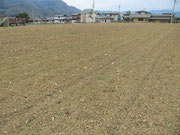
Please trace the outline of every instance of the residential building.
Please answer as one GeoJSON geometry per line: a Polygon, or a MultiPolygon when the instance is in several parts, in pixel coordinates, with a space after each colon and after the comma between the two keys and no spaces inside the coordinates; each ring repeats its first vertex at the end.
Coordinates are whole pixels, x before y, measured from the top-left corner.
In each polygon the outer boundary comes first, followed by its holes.
{"type": "Polygon", "coordinates": [[[170,23],[171,22],[172,14],[170,13],[164,13],[162,14],[152,14],[152,15],[149,19],[148,21],[150,22],[159,23],[170,23]]]}
{"type": "Polygon", "coordinates": [[[80,23],[81,21],[81,14],[79,13],[74,13],[73,12],[72,17],[69,18],[69,23],[80,23]]]}
{"type": "Polygon", "coordinates": [[[132,22],[139,23],[153,22],[154,23],[170,23],[172,15],[171,13],[157,14],[151,14],[150,12],[144,11],[138,11],[134,14],[131,14],[127,16],[123,16],[126,18],[124,19],[128,19],[132,21],[132,22]]]}
{"type": "Polygon", "coordinates": [[[16,25],[17,26],[22,25],[26,25],[26,22],[24,18],[17,18],[13,17],[15,18],[9,18],[9,24],[10,26],[14,25],[12,26],[16,25]]]}
{"type": "Polygon", "coordinates": [[[96,14],[94,10],[92,9],[86,9],[82,11],[81,14],[81,23],[95,23],[96,21],[96,14]]]}
{"type": "Polygon", "coordinates": [[[110,23],[114,22],[114,18],[109,16],[104,16],[103,14],[97,13],[96,14],[96,22],[103,23],[110,23]]]}
{"type": "Polygon", "coordinates": [[[42,23],[54,23],[54,18],[52,17],[43,17],[45,18],[40,18],[42,23]]]}
{"type": "Polygon", "coordinates": [[[175,23],[180,23],[180,17],[175,17],[173,21],[175,23]]]}
{"type": "Polygon", "coordinates": [[[62,15],[55,15],[53,19],[54,19],[54,23],[67,23],[68,21],[68,16],[64,14],[60,14],[62,15]]]}
{"type": "Polygon", "coordinates": [[[120,14],[117,12],[114,12],[110,13],[104,13],[102,14],[106,17],[110,17],[113,18],[114,22],[120,21],[120,14]]]}

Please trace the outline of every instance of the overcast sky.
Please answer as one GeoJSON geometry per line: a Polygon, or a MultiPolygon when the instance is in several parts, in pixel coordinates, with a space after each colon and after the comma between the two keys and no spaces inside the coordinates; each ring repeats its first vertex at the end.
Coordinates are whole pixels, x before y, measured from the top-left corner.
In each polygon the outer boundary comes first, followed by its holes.
{"type": "MultiPolygon", "coordinates": [[[[173,1],[175,0],[95,0],[95,9],[98,10],[111,10],[115,11],[118,10],[118,6],[120,3],[121,7],[121,11],[134,10],[153,10],[172,9],[173,1]]],[[[63,0],[69,5],[74,6],[82,10],[83,9],[87,8],[91,8],[92,6],[92,1],[94,0],[63,0]]],[[[177,0],[176,9],[176,11],[180,11],[180,0],[177,0]]]]}

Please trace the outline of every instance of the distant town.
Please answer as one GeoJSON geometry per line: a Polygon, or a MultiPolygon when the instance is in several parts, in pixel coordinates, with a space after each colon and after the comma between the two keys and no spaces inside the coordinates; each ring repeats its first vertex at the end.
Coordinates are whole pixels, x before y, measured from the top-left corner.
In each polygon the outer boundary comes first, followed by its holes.
{"type": "Polygon", "coordinates": [[[79,23],[115,23],[122,22],[141,23],[180,23],[180,19],[179,17],[175,17],[174,14],[170,13],[154,14],[151,13],[143,10],[141,11],[136,11],[136,13],[131,13],[131,11],[126,12],[128,13],[112,12],[108,12],[102,13],[98,12],[93,9],[85,9],[80,13],[73,13],[72,16],[69,16],[65,14],[58,14],[52,17],[37,17],[33,16],[30,18],[28,18],[28,22],[25,18],[21,17],[14,17],[14,18],[2,15],[0,15],[0,26],[7,26],[20,25],[24,25],[27,23],[39,24],[52,23],[56,24],[79,23]]]}

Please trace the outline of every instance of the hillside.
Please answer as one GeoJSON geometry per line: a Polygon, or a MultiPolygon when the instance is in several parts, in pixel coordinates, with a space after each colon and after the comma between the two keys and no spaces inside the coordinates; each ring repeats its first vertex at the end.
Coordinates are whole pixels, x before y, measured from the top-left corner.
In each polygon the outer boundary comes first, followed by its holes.
{"type": "Polygon", "coordinates": [[[67,5],[64,1],[60,0],[0,0],[0,14],[4,14],[9,16],[13,16],[17,15],[17,14],[22,12],[26,12],[31,15],[32,15],[32,11],[33,11],[36,17],[51,16],[58,13],[59,14],[64,13],[69,15],[75,12],[80,12],[80,10],[74,7],[67,5]]]}

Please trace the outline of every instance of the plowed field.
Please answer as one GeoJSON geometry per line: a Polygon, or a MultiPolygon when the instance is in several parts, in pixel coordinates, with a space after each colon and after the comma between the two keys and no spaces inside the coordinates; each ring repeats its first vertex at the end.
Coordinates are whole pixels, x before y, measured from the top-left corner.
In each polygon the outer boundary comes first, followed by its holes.
{"type": "Polygon", "coordinates": [[[0,135],[180,135],[180,25],[176,24],[76,24],[74,25],[42,25],[21,27],[5,28],[0,28],[0,135]]]}

